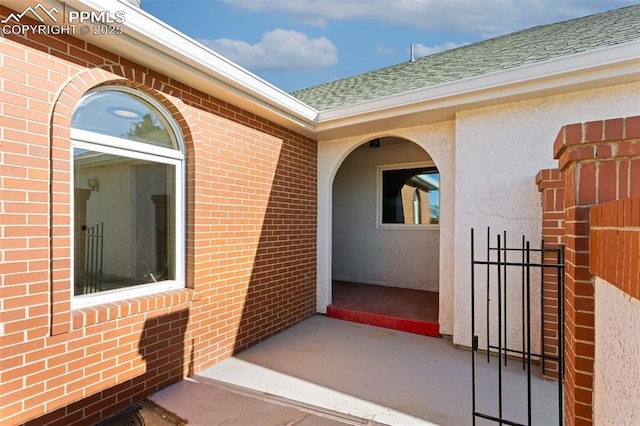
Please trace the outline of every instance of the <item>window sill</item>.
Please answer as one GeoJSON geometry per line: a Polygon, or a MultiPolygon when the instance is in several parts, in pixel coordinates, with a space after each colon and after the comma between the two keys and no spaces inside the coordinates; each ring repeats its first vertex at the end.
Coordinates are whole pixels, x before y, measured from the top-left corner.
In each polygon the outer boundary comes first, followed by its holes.
{"type": "Polygon", "coordinates": [[[376,229],[387,230],[417,230],[432,231],[436,231],[440,229],[440,224],[415,224],[417,225],[409,224],[378,224],[376,229]]]}
{"type": "Polygon", "coordinates": [[[190,289],[182,288],[120,300],[89,306],[73,308],[71,312],[71,327],[73,330],[146,312],[164,309],[178,305],[187,303],[192,300],[194,292],[190,289]]]}
{"type": "Polygon", "coordinates": [[[168,280],[157,283],[151,283],[116,289],[72,297],[71,306],[71,310],[95,306],[143,296],[154,295],[161,292],[185,288],[181,284],[173,280],[168,280]]]}

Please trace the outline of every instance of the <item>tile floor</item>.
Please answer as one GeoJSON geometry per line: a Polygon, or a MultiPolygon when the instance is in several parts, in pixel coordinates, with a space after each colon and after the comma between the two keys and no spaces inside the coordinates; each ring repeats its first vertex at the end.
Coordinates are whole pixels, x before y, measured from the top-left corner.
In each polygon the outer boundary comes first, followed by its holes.
{"type": "Polygon", "coordinates": [[[438,317],[439,307],[438,292],[433,292],[366,284],[360,284],[334,280],[332,288],[333,303],[327,308],[327,316],[340,319],[434,337],[439,337],[438,317]]]}

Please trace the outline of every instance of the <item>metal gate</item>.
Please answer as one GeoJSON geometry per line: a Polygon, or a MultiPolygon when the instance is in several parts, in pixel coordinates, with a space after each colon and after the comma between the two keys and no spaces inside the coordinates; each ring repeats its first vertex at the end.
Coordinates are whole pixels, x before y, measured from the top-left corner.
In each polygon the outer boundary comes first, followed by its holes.
{"type": "Polygon", "coordinates": [[[83,289],[83,294],[91,293],[103,290],[103,269],[104,223],[101,222],[96,225],[86,229],[85,260],[85,265],[83,289]]]}
{"type": "Polygon", "coordinates": [[[473,393],[472,397],[473,425],[480,419],[486,422],[508,425],[532,425],[532,367],[541,366],[543,375],[546,363],[544,345],[544,310],[542,305],[544,298],[544,277],[554,273],[557,280],[557,322],[558,352],[557,409],[558,425],[564,425],[562,375],[564,370],[563,359],[563,333],[564,315],[563,311],[564,267],[564,247],[548,248],[542,243],[540,248],[532,248],[530,242],[521,237],[521,247],[508,247],[506,232],[496,235],[492,245],[491,229],[487,229],[484,259],[479,259],[476,252],[474,229],[471,229],[471,312],[473,393]],[[521,363],[526,375],[526,419],[509,419],[504,402],[504,373],[509,361],[521,363]],[[486,352],[486,363],[496,363],[495,370],[497,377],[497,409],[491,413],[479,411],[478,402],[478,367],[479,351],[486,352]],[[533,275],[540,275],[540,353],[533,352],[532,332],[532,293],[533,275]],[[521,330],[520,342],[512,345],[508,339],[515,329],[507,319],[514,318],[514,311],[521,330]],[[477,301],[481,307],[486,302],[486,312],[479,312],[484,320],[476,321],[477,301]],[[477,325],[483,328],[486,342],[480,347],[477,325]],[[517,307],[510,305],[514,299],[519,302],[517,307]]]}

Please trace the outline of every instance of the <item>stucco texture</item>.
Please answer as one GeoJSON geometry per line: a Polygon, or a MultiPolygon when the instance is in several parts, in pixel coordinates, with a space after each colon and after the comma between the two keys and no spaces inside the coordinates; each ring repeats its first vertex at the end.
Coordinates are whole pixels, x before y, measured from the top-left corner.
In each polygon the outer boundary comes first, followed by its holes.
{"type": "Polygon", "coordinates": [[[342,164],[335,177],[333,188],[333,228],[332,251],[333,278],[338,280],[432,291],[438,292],[439,227],[427,225],[420,228],[384,229],[378,228],[376,211],[380,208],[377,193],[379,189],[377,183],[378,173],[377,166],[431,160],[425,151],[415,143],[394,139],[392,144],[386,144],[388,137],[379,148],[369,148],[366,144],[353,151],[342,164]]]}
{"type": "Polygon", "coordinates": [[[440,332],[444,334],[453,334],[453,194],[455,185],[454,164],[454,136],[455,132],[453,121],[436,124],[398,129],[382,134],[369,134],[331,140],[320,141],[318,145],[318,281],[317,304],[319,312],[326,312],[326,306],[331,302],[331,282],[333,267],[332,262],[333,234],[333,201],[334,179],[344,161],[357,147],[370,140],[380,137],[397,137],[411,142],[423,149],[416,151],[422,157],[412,161],[418,161],[425,158],[424,151],[432,159],[440,174],[440,218],[439,231],[417,231],[421,233],[439,233],[438,285],[440,310],[439,315],[440,332]]]}
{"type": "MultiPolygon", "coordinates": [[[[458,112],[454,121],[389,130],[383,134],[374,133],[355,135],[351,137],[318,141],[318,281],[317,302],[318,312],[324,312],[331,300],[332,250],[333,230],[332,215],[334,177],[345,159],[359,146],[373,138],[393,136],[411,141],[423,148],[434,161],[441,174],[441,200],[439,279],[440,303],[439,321],[442,334],[453,334],[455,344],[466,346],[471,345],[470,228],[477,229],[477,247],[485,247],[487,226],[492,229],[492,236],[507,231],[509,245],[520,245],[523,235],[537,248],[541,239],[541,200],[534,178],[540,169],[557,167],[553,155],[553,143],[560,128],[566,124],[640,114],[640,82],[551,96],[458,112]]],[[[507,336],[511,347],[522,347],[521,300],[519,293],[511,292],[508,301],[509,307],[507,336]]],[[[533,274],[532,281],[531,337],[534,351],[540,351],[540,323],[539,276],[533,274]]],[[[476,302],[478,324],[484,319],[486,303],[481,297],[476,302]]],[[[486,328],[484,324],[476,330],[481,346],[486,344],[486,328]]],[[[492,337],[497,333],[496,309],[492,309],[491,326],[492,337]]],[[[512,274],[519,286],[519,275],[512,274]]],[[[478,290],[481,295],[484,289],[481,285],[478,290]]]]}
{"type": "Polygon", "coordinates": [[[595,286],[595,349],[594,372],[594,425],[632,425],[640,424],[640,350],[640,302],[602,279],[596,277],[595,286]]]}
{"type": "MultiPolygon", "coordinates": [[[[522,236],[531,241],[532,247],[539,247],[541,239],[541,200],[535,182],[536,173],[542,169],[556,167],[552,145],[560,128],[565,124],[630,115],[640,112],[640,105],[637,101],[640,90],[640,82],[599,89],[577,92],[567,95],[547,97],[457,113],[456,123],[455,180],[455,304],[454,343],[469,347],[471,342],[470,239],[470,228],[476,228],[476,247],[486,247],[486,228],[491,227],[494,246],[496,234],[507,230],[508,245],[520,245],[522,236]]],[[[522,346],[521,327],[520,295],[514,291],[508,297],[507,337],[510,344],[517,348],[522,346]]],[[[532,304],[531,315],[532,349],[539,352],[540,332],[539,275],[532,277],[532,304]]],[[[476,322],[484,321],[486,298],[476,298],[476,322]]],[[[496,298],[492,299],[491,339],[497,338],[496,298]]],[[[486,344],[485,324],[475,330],[480,339],[481,347],[486,344]]],[[[484,280],[478,286],[478,294],[485,294],[484,280]]],[[[519,281],[519,275],[512,274],[514,280],[519,281]]]]}

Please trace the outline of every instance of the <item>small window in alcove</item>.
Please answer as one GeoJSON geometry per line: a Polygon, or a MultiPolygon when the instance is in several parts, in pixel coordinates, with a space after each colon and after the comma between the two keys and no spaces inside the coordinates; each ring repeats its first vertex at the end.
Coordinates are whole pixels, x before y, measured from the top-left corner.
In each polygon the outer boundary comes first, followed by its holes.
{"type": "Polygon", "coordinates": [[[384,227],[386,225],[438,225],[440,218],[440,175],[436,167],[432,165],[426,164],[424,166],[406,165],[390,165],[378,167],[379,195],[379,225],[384,227]]]}

